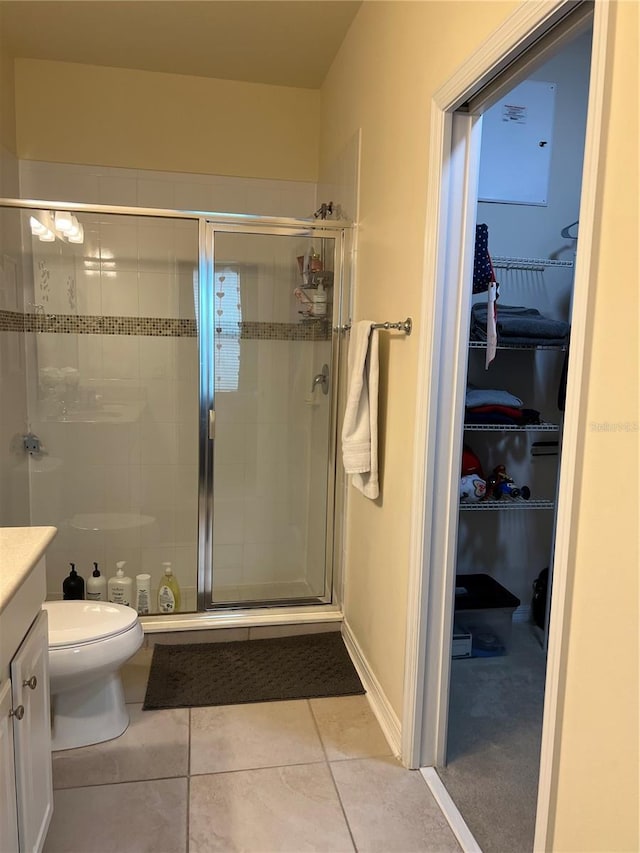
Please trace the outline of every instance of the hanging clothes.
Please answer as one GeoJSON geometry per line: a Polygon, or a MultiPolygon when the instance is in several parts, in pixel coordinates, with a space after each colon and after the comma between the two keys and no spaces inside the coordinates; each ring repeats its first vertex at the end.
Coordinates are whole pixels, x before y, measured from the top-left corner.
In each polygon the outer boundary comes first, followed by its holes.
{"type": "Polygon", "coordinates": [[[495,274],[488,248],[488,226],[484,224],[476,224],[476,231],[472,292],[475,294],[487,291],[486,340],[487,344],[485,364],[486,370],[495,358],[497,345],[497,303],[498,289],[495,274]]]}

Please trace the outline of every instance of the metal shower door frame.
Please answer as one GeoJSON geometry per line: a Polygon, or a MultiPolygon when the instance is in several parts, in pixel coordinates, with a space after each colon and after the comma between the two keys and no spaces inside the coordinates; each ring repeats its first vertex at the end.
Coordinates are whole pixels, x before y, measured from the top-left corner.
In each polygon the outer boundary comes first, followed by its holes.
{"type": "Polygon", "coordinates": [[[199,356],[199,444],[197,608],[199,612],[233,608],[251,609],[262,606],[288,606],[300,604],[330,604],[334,598],[335,586],[334,567],[341,553],[341,540],[337,535],[334,510],[338,480],[336,468],[339,397],[338,372],[342,326],[348,321],[349,310],[345,277],[345,259],[350,229],[350,224],[324,221],[316,223],[296,219],[276,220],[270,217],[237,217],[237,221],[204,217],[199,220],[199,272],[197,316],[199,356]],[[214,468],[215,398],[214,341],[215,291],[214,282],[216,233],[326,238],[334,238],[334,295],[331,322],[331,390],[327,479],[324,594],[320,598],[252,601],[246,605],[237,602],[226,604],[214,601],[214,468]]]}

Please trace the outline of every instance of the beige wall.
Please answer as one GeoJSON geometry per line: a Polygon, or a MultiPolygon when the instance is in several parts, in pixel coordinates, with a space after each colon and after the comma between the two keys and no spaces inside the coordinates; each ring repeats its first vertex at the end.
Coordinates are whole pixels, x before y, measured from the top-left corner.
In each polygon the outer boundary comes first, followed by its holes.
{"type": "Polygon", "coordinates": [[[18,172],[16,156],[16,134],[14,84],[14,60],[7,50],[3,40],[3,10],[0,2],[0,195],[7,196],[17,195],[18,179],[18,172]]]}
{"type": "MultiPolygon", "coordinates": [[[[427,181],[429,106],[432,93],[516,4],[500,2],[482,4],[481,15],[476,3],[402,2],[366,2],[354,22],[322,88],[321,181],[357,128],[362,128],[359,213],[358,260],[355,318],[383,320],[420,316],[427,181]]],[[[414,419],[420,328],[410,337],[381,334],[380,423],[381,499],[372,503],[350,487],[345,602],[345,615],[398,717],[402,714],[403,674],[410,525],[414,419]]]]}
{"type": "Polygon", "coordinates": [[[561,688],[564,704],[560,725],[555,826],[553,849],[567,851],[637,851],[640,847],[639,831],[638,596],[639,532],[638,502],[639,436],[638,268],[639,199],[638,156],[640,145],[637,110],[629,110],[629,104],[638,104],[638,3],[616,3],[611,42],[612,77],[607,94],[603,126],[602,182],[595,242],[596,263],[592,271],[595,286],[582,447],[582,471],[571,578],[572,597],[565,675],[561,688]],[[626,488],[605,494],[603,483],[617,470],[626,481],[626,488]]]}
{"type": "MultiPolygon", "coordinates": [[[[637,295],[638,237],[637,112],[628,106],[637,103],[638,4],[624,2],[617,5],[612,44],[614,72],[604,122],[606,162],[602,172],[601,220],[597,232],[596,295],[592,308],[592,347],[588,368],[589,379],[578,460],[581,481],[570,582],[573,599],[566,658],[560,685],[560,742],[553,781],[550,849],[561,851],[629,851],[638,849],[638,612],[638,406],[637,295]],[[622,472],[625,489],[602,489],[613,470],[622,472]],[[614,424],[612,431],[598,431],[592,423],[614,424]]],[[[362,127],[362,150],[356,319],[419,316],[421,299],[433,300],[429,283],[422,282],[428,130],[430,96],[518,4],[511,3],[366,2],[353,24],[322,89],[321,175],[356,128],[362,127]]],[[[348,523],[346,617],[396,713],[401,717],[403,676],[414,407],[420,328],[409,339],[382,336],[381,395],[382,500],[371,503],[351,489],[348,523]]]]}
{"type": "Polygon", "coordinates": [[[14,67],[13,59],[7,51],[2,38],[3,29],[2,24],[2,6],[0,2],[0,144],[9,151],[15,153],[16,149],[15,126],[14,81],[14,67]]]}
{"type": "Polygon", "coordinates": [[[315,90],[41,60],[20,59],[16,61],[17,148],[20,158],[144,169],[306,181],[317,178],[319,111],[319,92],[315,90]]]}

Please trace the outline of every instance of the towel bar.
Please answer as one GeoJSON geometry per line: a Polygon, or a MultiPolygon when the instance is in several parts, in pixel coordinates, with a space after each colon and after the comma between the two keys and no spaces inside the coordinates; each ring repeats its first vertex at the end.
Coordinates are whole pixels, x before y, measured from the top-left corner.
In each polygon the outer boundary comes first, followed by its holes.
{"type": "MultiPolygon", "coordinates": [[[[391,322],[387,321],[382,323],[376,323],[372,324],[372,329],[396,330],[403,331],[408,335],[410,335],[412,331],[412,320],[409,316],[405,321],[391,322]]],[[[353,326],[349,323],[342,326],[336,327],[334,331],[341,332],[348,332],[353,326]]]]}

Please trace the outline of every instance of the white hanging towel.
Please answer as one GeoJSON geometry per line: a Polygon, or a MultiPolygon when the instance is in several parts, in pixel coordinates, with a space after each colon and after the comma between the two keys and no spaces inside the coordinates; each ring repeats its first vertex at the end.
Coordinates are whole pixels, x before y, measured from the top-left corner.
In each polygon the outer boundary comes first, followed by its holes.
{"type": "Polygon", "coordinates": [[[486,333],[487,341],[485,367],[487,369],[496,356],[497,342],[497,314],[496,310],[497,290],[497,283],[494,281],[488,285],[487,294],[487,331],[486,333]]]}
{"type": "Polygon", "coordinates": [[[379,494],[378,469],[378,391],[379,373],[378,350],[378,331],[372,328],[373,321],[360,321],[352,327],[349,347],[347,400],[342,432],[342,445],[343,463],[346,473],[352,474],[352,484],[367,497],[375,500],[379,494]]]}

